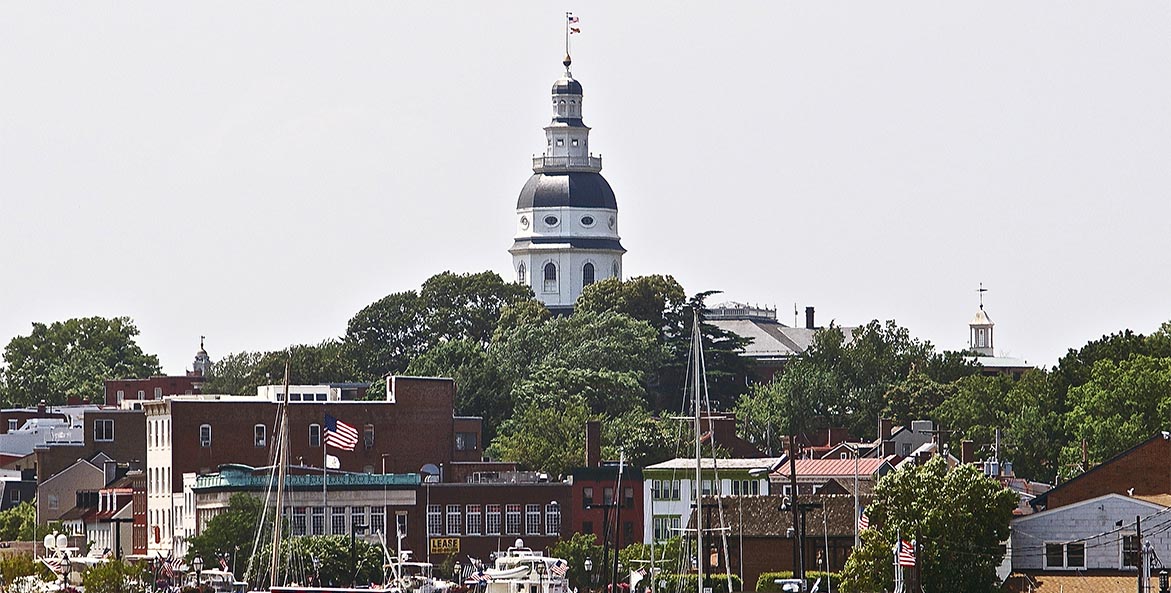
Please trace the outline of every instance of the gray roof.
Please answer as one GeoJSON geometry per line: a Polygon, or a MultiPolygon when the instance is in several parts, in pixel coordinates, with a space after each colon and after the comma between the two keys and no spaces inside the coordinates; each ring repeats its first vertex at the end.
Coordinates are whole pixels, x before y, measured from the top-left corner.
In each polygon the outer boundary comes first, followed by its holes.
{"type": "MultiPolygon", "coordinates": [[[[745,348],[745,356],[752,358],[787,358],[801,354],[812,345],[817,329],[789,327],[777,322],[758,319],[721,319],[706,321],[721,329],[752,340],[745,348]]],[[[851,340],[855,329],[851,327],[841,327],[847,343],[851,340]]]]}
{"type": "Polygon", "coordinates": [[[600,173],[592,172],[571,172],[569,173],[538,173],[531,176],[522,189],[518,198],[517,209],[560,207],[592,208],[617,210],[616,197],[611,187],[600,173]]]}
{"type": "MultiPolygon", "coordinates": [[[[760,468],[772,468],[782,460],[778,457],[750,458],[720,459],[714,461],[710,458],[703,458],[700,465],[704,469],[710,469],[714,468],[726,470],[748,470],[760,468]]],[[[695,469],[695,458],[677,458],[649,466],[645,469],[695,469]]]]}

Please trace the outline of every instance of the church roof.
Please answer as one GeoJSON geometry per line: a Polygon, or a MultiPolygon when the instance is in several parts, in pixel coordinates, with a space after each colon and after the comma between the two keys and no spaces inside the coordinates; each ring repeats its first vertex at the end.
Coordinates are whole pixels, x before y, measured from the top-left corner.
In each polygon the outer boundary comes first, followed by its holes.
{"type": "Polygon", "coordinates": [[[974,326],[990,326],[994,325],[993,322],[983,309],[982,306],[973,318],[969,325],[974,326]]]}
{"type": "Polygon", "coordinates": [[[516,209],[559,207],[599,208],[617,210],[617,205],[615,195],[609,184],[599,172],[569,172],[565,173],[539,173],[532,175],[521,190],[516,209]]]}
{"type": "Polygon", "coordinates": [[[552,89],[552,94],[564,94],[583,95],[583,90],[582,85],[573,78],[563,77],[554,82],[552,89]]]}

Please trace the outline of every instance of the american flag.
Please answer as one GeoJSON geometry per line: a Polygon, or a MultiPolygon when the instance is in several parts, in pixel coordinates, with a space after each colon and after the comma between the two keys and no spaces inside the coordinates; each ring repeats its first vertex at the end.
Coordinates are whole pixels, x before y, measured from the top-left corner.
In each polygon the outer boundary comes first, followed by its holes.
{"type": "Polygon", "coordinates": [[[358,432],[355,427],[339,420],[331,415],[326,413],[325,418],[325,437],[324,442],[328,446],[348,451],[354,451],[358,441],[358,432]]]}
{"type": "Polygon", "coordinates": [[[906,540],[900,539],[897,548],[897,562],[899,566],[912,567],[916,565],[916,560],[913,542],[907,542],[906,540]]]}
{"type": "Polygon", "coordinates": [[[56,574],[63,574],[62,567],[60,559],[53,557],[42,557],[41,560],[50,570],[56,574]]]}
{"type": "Polygon", "coordinates": [[[228,572],[229,568],[227,558],[223,556],[219,556],[219,564],[221,568],[224,572],[228,572]]]}
{"type": "Polygon", "coordinates": [[[859,531],[863,531],[869,528],[869,519],[864,509],[863,509],[859,518],[858,523],[858,527],[859,531]]]}
{"type": "Polygon", "coordinates": [[[568,23],[573,24],[573,23],[577,23],[579,22],[579,18],[575,16],[572,15],[572,13],[567,13],[568,23]]]}
{"type": "Polygon", "coordinates": [[[466,586],[475,586],[485,584],[490,580],[490,577],[481,570],[480,569],[463,581],[466,586]]]}
{"type": "Polygon", "coordinates": [[[169,579],[174,578],[174,561],[171,557],[163,558],[160,554],[159,558],[161,571],[162,575],[169,579]]]}
{"type": "Polygon", "coordinates": [[[568,564],[561,560],[559,558],[555,563],[550,566],[550,572],[555,576],[559,578],[563,578],[566,574],[568,569],[568,564]]]}

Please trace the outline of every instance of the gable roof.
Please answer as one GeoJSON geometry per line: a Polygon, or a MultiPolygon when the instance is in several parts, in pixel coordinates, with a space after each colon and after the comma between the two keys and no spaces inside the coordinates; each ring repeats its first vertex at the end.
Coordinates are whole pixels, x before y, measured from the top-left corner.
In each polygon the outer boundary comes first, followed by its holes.
{"type": "Polygon", "coordinates": [[[1171,432],[1162,431],[1140,442],[1091,468],[1087,471],[1054,487],[1046,492],[1035,497],[1029,504],[1036,510],[1043,506],[1047,508],[1049,495],[1059,491],[1099,471],[1104,467],[1128,456],[1136,450],[1160,438],[1164,440],[1171,440],[1171,432]]]}
{"type": "Polygon", "coordinates": [[[1119,499],[1132,502],[1137,506],[1145,507],[1154,512],[1167,511],[1171,506],[1150,501],[1115,493],[1109,493],[1100,496],[1052,509],[1048,509],[1013,519],[1012,524],[1017,524],[1027,522],[1040,517],[1049,517],[1056,513],[1071,512],[1081,507],[1095,504],[1107,499],[1119,499]]]}

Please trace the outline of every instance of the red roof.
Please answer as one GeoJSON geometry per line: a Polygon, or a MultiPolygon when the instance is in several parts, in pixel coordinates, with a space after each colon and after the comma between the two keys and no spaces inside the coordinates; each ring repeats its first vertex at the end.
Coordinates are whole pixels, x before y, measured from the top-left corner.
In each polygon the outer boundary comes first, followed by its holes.
{"type": "MultiPolygon", "coordinates": [[[[857,466],[854,459],[799,459],[795,461],[797,477],[853,477],[857,468],[858,475],[866,476],[875,474],[881,466],[887,463],[887,459],[869,458],[862,458],[857,460],[857,466]]],[[[789,463],[783,463],[774,474],[789,476],[789,463]]]]}

